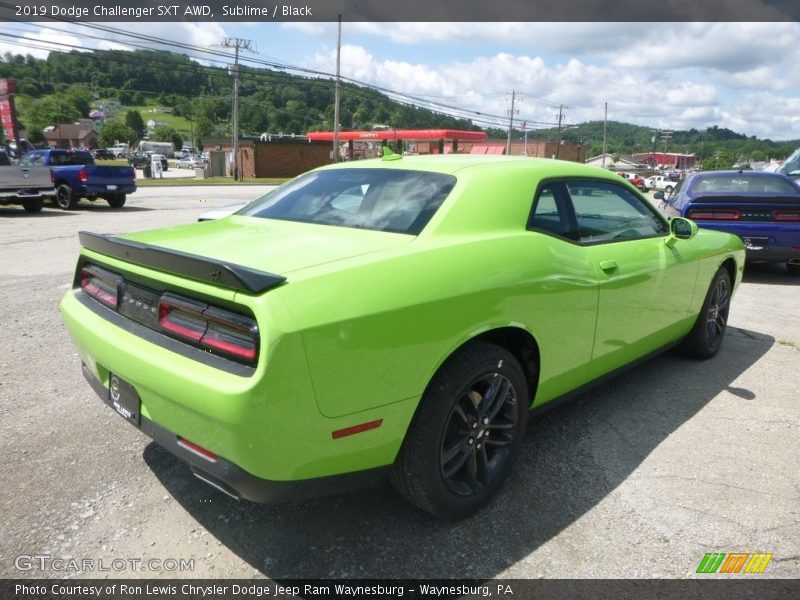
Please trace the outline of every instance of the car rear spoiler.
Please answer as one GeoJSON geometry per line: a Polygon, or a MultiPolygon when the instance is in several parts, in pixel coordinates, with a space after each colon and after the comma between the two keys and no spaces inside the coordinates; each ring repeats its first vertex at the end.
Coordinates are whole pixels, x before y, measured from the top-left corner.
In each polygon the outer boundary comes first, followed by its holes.
{"type": "Polygon", "coordinates": [[[143,265],[147,267],[235,290],[250,293],[260,293],[277,286],[286,281],[285,277],[227,262],[208,258],[107,235],[81,231],[78,236],[82,246],[103,255],[143,265]]]}

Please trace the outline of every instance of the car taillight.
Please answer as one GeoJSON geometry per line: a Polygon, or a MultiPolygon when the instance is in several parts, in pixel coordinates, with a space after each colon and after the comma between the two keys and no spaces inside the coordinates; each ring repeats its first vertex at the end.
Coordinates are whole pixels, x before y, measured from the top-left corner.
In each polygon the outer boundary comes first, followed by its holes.
{"type": "Polygon", "coordinates": [[[789,222],[800,222],[800,211],[774,211],[772,216],[774,221],[789,222]]]}
{"type": "Polygon", "coordinates": [[[245,362],[252,363],[257,359],[259,340],[257,324],[254,320],[232,312],[185,299],[169,294],[163,294],[159,302],[159,324],[162,330],[178,338],[192,342],[214,353],[245,362]]]}
{"type": "Polygon", "coordinates": [[[78,176],[79,182],[85,184],[88,180],[88,169],[84,166],[79,172],[78,176]]]}
{"type": "Polygon", "coordinates": [[[702,209],[693,209],[689,211],[687,217],[693,220],[738,220],[740,217],[740,211],[733,209],[718,209],[714,210],[702,209]]]}
{"type": "Polygon", "coordinates": [[[119,305],[120,289],[123,280],[121,277],[96,266],[88,264],[82,267],[79,278],[81,289],[87,294],[108,307],[116,309],[119,305]]]}

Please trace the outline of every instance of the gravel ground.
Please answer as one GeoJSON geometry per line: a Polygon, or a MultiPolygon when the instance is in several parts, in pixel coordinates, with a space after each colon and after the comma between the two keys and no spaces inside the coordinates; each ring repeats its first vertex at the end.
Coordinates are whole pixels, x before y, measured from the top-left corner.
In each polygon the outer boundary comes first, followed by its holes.
{"type": "Polygon", "coordinates": [[[257,197],[265,188],[245,187],[145,188],[130,197],[126,208],[115,212],[102,202],[69,213],[50,209],[32,216],[15,207],[0,207],[0,342],[0,452],[5,455],[0,500],[3,517],[0,539],[0,577],[408,577],[630,578],[691,576],[707,551],[773,552],[775,557],[762,577],[800,577],[800,420],[797,403],[800,380],[800,280],[775,267],[750,267],[734,300],[728,337],[719,356],[708,362],[694,362],[668,352],[567,405],[532,420],[515,472],[494,503],[470,519],[452,525],[435,522],[403,502],[388,486],[330,498],[272,507],[232,501],[196,480],[185,467],[102,404],[82,378],[77,357],[56,307],[71,283],[80,230],[114,233],[189,222],[208,209],[257,197]],[[39,557],[92,559],[93,568],[66,571],[39,557]]]}

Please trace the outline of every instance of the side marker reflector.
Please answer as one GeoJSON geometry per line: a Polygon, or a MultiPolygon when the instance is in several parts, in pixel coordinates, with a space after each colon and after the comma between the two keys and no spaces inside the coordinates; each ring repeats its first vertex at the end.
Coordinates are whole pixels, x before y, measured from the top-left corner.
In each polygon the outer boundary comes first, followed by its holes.
{"type": "Polygon", "coordinates": [[[332,432],[332,438],[337,439],[356,434],[377,428],[381,426],[383,419],[376,420],[360,424],[346,428],[338,430],[332,432]]]}

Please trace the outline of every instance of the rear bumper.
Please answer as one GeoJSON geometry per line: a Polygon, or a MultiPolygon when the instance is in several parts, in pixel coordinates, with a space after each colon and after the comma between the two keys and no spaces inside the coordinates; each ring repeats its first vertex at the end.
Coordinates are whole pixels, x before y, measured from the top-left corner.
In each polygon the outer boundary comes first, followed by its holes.
{"type": "Polygon", "coordinates": [[[94,196],[103,197],[111,195],[128,194],[134,193],[137,189],[135,184],[111,184],[116,185],[116,189],[108,189],[108,186],[103,184],[98,184],[96,185],[87,185],[80,193],[85,196],[94,196]]]}
{"type": "Polygon", "coordinates": [[[747,261],[782,262],[794,259],[800,259],[800,224],[790,223],[775,224],[771,223],[722,223],[718,221],[696,221],[699,227],[730,233],[738,236],[745,242],[746,252],[747,261]]]}
{"type": "MultiPolygon", "coordinates": [[[[260,478],[244,470],[235,464],[221,457],[212,459],[195,452],[180,444],[180,438],[177,434],[141,415],[139,429],[161,446],[188,465],[196,477],[220,491],[238,500],[242,499],[260,503],[277,503],[330,495],[377,484],[387,478],[390,466],[337,475],[290,481],[277,481],[260,478]]],[[[105,403],[109,403],[108,388],[83,364],[82,373],[92,388],[105,403]]]]}

